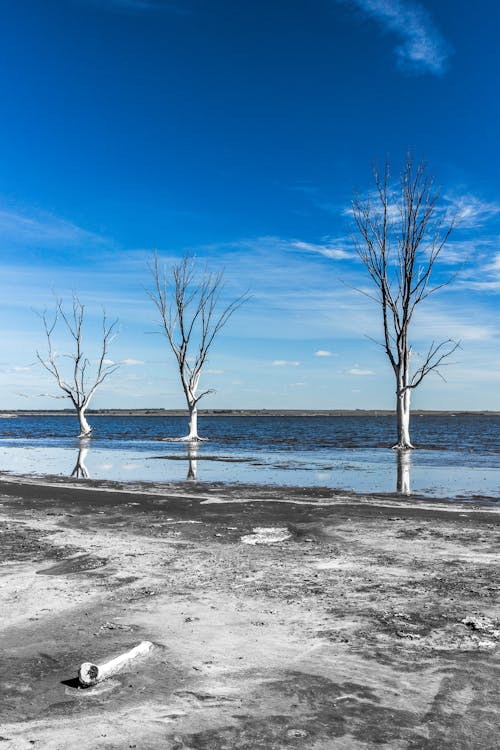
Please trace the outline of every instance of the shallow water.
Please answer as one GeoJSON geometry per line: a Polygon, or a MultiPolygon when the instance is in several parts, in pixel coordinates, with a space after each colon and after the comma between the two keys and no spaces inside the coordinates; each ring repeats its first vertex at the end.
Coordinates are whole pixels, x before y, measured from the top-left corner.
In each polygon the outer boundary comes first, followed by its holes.
{"type": "Polygon", "coordinates": [[[210,440],[192,448],[182,443],[162,441],[185,433],[186,420],[180,417],[92,417],[95,435],[91,441],[80,442],[75,437],[76,421],[74,417],[21,417],[0,420],[0,471],[24,474],[75,476],[122,481],[168,482],[189,479],[205,482],[214,482],[320,486],[364,492],[387,492],[416,493],[434,497],[500,496],[500,418],[492,416],[414,417],[412,435],[418,450],[404,453],[389,450],[395,435],[395,418],[358,416],[338,417],[200,417],[200,431],[210,440]]]}

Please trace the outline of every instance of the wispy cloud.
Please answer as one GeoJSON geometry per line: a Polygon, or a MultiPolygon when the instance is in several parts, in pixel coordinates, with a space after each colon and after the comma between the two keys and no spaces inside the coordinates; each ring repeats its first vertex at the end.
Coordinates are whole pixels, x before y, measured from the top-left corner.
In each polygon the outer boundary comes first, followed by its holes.
{"type": "Polygon", "coordinates": [[[395,50],[399,65],[404,70],[419,73],[429,73],[438,75],[444,72],[450,52],[450,46],[441,35],[428,11],[418,3],[411,0],[336,0],[339,2],[353,6],[369,17],[377,21],[384,31],[396,34],[400,38],[400,43],[395,50]]]}
{"type": "Polygon", "coordinates": [[[477,229],[500,214],[500,202],[492,202],[483,200],[471,194],[453,195],[448,194],[443,197],[447,205],[445,210],[449,217],[455,219],[459,229],[477,229]]]}
{"type": "Polygon", "coordinates": [[[301,362],[299,361],[276,360],[275,360],[272,362],[272,366],[279,367],[295,367],[300,366],[301,362]]]}
{"type": "Polygon", "coordinates": [[[327,237],[323,243],[313,243],[296,240],[289,241],[290,248],[298,251],[316,253],[335,260],[347,260],[352,258],[354,254],[353,247],[348,238],[344,238],[328,239],[327,237]]]}
{"type": "Polygon", "coordinates": [[[469,342],[491,342],[498,337],[499,332],[495,314],[492,319],[484,310],[482,316],[478,316],[477,311],[473,305],[467,305],[463,302],[458,310],[455,304],[450,304],[451,300],[445,305],[435,303],[419,310],[415,319],[414,337],[417,342],[415,349],[425,351],[425,343],[433,340],[449,338],[456,341],[469,342]]]}
{"type": "Polygon", "coordinates": [[[298,254],[313,253],[336,260],[347,260],[353,258],[355,253],[352,243],[349,238],[345,237],[338,238],[322,237],[318,243],[295,238],[290,239],[271,235],[252,238],[245,238],[229,243],[219,243],[211,245],[206,245],[200,249],[220,251],[222,250],[257,251],[275,253],[285,253],[290,252],[298,254]]]}
{"type": "Polygon", "coordinates": [[[483,263],[473,268],[466,274],[464,278],[459,280],[459,284],[461,288],[476,291],[496,293],[500,292],[500,252],[498,251],[493,254],[492,258],[488,259],[483,263]]]}
{"type": "Polygon", "coordinates": [[[355,376],[370,376],[375,374],[372,370],[368,369],[363,369],[356,365],[348,371],[349,374],[355,376]]]}
{"type": "MultiPolygon", "coordinates": [[[[436,218],[441,219],[447,223],[454,222],[456,229],[461,230],[477,229],[500,215],[500,202],[486,200],[469,192],[462,192],[458,188],[441,194],[439,202],[435,206],[433,214],[436,218]]],[[[389,220],[397,224],[401,222],[401,187],[398,181],[394,179],[388,187],[388,212],[389,220]]],[[[381,205],[376,189],[371,189],[359,195],[361,201],[369,203],[374,212],[381,212],[381,205]]],[[[352,220],[354,215],[352,202],[339,208],[340,214],[352,220]]],[[[336,242],[345,242],[344,238],[338,238],[336,242]]],[[[436,192],[440,192],[438,187],[436,192]]]]}
{"type": "Polygon", "coordinates": [[[333,353],[327,350],[319,350],[315,352],[315,356],[320,357],[329,357],[333,356],[333,353]]]}
{"type": "Polygon", "coordinates": [[[21,212],[0,206],[0,247],[16,245],[35,247],[73,247],[83,245],[102,245],[106,243],[106,239],[99,235],[86,230],[71,222],[46,212],[21,212]]]}
{"type": "Polygon", "coordinates": [[[30,372],[38,363],[33,363],[25,366],[21,366],[13,365],[15,366],[5,365],[6,366],[0,365],[0,373],[5,374],[19,373],[30,372]]]}

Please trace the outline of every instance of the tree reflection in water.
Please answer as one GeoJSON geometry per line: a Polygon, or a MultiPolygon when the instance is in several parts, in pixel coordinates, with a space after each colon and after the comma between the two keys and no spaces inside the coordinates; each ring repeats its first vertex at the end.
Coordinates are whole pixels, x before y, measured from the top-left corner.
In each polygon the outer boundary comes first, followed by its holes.
{"type": "Polygon", "coordinates": [[[79,442],[79,447],[76,464],[71,474],[72,477],[79,478],[89,478],[89,472],[85,464],[85,462],[89,449],[90,443],[90,439],[81,439],[79,442]]]}
{"type": "Polygon", "coordinates": [[[189,463],[187,476],[187,480],[196,480],[197,476],[197,466],[198,444],[191,442],[187,444],[187,451],[188,459],[189,463]]]}

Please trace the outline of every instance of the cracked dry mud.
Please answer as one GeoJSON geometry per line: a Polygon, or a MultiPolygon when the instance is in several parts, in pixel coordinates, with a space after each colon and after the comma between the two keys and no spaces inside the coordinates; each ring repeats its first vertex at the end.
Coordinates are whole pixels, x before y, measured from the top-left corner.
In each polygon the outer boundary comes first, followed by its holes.
{"type": "Polygon", "coordinates": [[[498,696],[500,627],[499,576],[500,508],[329,493],[319,490],[182,485],[132,491],[99,483],[39,485],[17,481],[0,484],[0,600],[1,606],[0,749],[126,748],[180,750],[310,748],[316,750],[407,749],[492,750],[499,747],[500,701],[498,696]],[[143,640],[154,641],[153,651],[94,688],[81,690],[75,678],[81,661],[105,661],[143,640]],[[288,538],[265,544],[242,543],[256,528],[288,529],[288,538]]]}

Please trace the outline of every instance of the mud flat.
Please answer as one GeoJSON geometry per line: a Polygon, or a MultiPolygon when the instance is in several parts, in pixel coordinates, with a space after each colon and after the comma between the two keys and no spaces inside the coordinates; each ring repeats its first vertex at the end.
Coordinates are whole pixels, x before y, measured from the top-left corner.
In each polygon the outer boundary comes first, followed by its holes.
{"type": "Polygon", "coordinates": [[[186,484],[156,486],[11,479],[0,482],[0,748],[89,749],[97,748],[187,750],[310,748],[314,750],[408,749],[498,749],[500,728],[499,669],[500,622],[499,593],[500,503],[453,503],[383,496],[362,496],[317,489],[244,487],[186,484]],[[102,662],[147,639],[155,647],[114,676],[92,688],[80,689],[75,678],[82,661],[102,662]]]}

